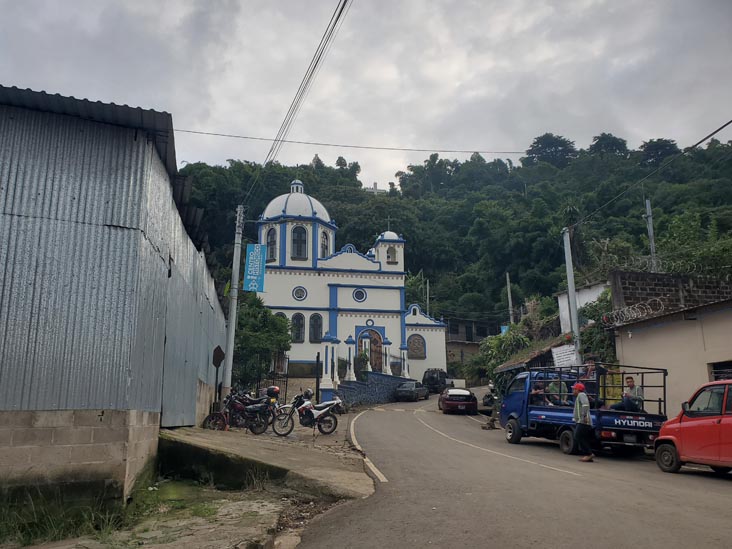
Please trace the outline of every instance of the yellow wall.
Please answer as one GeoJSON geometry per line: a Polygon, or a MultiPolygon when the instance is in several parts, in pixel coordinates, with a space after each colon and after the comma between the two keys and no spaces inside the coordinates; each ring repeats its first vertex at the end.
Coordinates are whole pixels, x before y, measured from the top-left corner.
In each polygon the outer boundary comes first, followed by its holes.
{"type": "MultiPolygon", "coordinates": [[[[725,308],[689,313],[681,313],[616,329],[616,349],[620,364],[637,366],[667,368],[668,372],[667,385],[667,415],[674,416],[680,411],[682,402],[688,400],[699,385],[710,381],[711,363],[732,360],[732,305],[725,308]]],[[[646,399],[656,396],[652,391],[646,391],[646,399]]],[[[651,412],[656,410],[646,405],[647,411],[651,412]]]]}

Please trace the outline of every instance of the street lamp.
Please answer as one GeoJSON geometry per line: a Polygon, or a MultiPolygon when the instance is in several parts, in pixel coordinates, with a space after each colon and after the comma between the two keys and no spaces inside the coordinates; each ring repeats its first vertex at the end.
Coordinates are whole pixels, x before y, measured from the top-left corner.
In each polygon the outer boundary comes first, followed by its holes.
{"type": "Polygon", "coordinates": [[[382,366],[382,373],[389,375],[393,375],[392,374],[391,368],[389,364],[389,346],[393,343],[386,336],[383,341],[384,351],[384,360],[382,366]]]}
{"type": "Polygon", "coordinates": [[[345,381],[355,381],[354,366],[352,360],[352,351],[351,346],[354,346],[354,357],[355,359],[356,351],[355,347],[357,342],[353,338],[350,334],[345,341],[348,347],[348,354],[347,371],[345,381]]]}
{"type": "Polygon", "coordinates": [[[338,346],[340,341],[337,337],[332,337],[331,340],[332,346],[331,355],[332,377],[334,385],[336,388],[340,382],[338,371],[338,346]]]}
{"type": "Polygon", "coordinates": [[[329,369],[330,360],[329,358],[330,344],[333,338],[330,335],[328,331],[322,338],[322,342],[324,345],[324,359],[320,385],[321,389],[332,390],[333,386],[329,369]]]}

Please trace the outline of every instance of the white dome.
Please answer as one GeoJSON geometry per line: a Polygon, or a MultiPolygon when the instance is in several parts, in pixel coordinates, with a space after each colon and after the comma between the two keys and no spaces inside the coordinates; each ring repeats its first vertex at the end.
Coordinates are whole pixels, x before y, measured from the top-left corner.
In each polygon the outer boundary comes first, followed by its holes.
{"type": "Polygon", "coordinates": [[[380,240],[402,240],[400,236],[396,233],[392,231],[386,231],[382,233],[381,233],[377,239],[377,241],[380,240]]]}
{"type": "Polygon", "coordinates": [[[331,219],[325,207],[316,199],[304,193],[304,187],[301,181],[295,179],[291,185],[291,189],[290,193],[281,195],[273,199],[266,207],[262,215],[263,220],[275,218],[282,216],[295,217],[299,216],[304,217],[315,217],[326,222],[330,223],[331,219]]]}

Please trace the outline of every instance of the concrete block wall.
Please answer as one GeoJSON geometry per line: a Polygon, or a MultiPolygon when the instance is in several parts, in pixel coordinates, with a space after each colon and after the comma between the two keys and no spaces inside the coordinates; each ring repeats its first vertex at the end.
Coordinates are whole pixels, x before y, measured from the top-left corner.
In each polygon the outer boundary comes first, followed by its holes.
{"type": "Polygon", "coordinates": [[[61,486],[64,497],[115,499],[124,498],[130,493],[138,474],[156,454],[160,418],[159,413],[135,411],[97,410],[65,410],[61,411],[0,411],[0,491],[29,487],[49,485],[61,486]]]}
{"type": "Polygon", "coordinates": [[[700,275],[692,276],[657,273],[616,271],[611,274],[611,284],[614,308],[619,309],[641,303],[645,303],[654,298],[662,299],[666,313],[716,302],[732,298],[732,279],[726,278],[718,278],[700,275]]]}

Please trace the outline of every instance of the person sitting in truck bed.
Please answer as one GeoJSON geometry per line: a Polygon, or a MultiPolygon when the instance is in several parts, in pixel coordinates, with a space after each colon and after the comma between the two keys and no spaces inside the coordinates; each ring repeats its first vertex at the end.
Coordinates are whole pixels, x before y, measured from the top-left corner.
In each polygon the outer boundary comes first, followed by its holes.
{"type": "Polygon", "coordinates": [[[568,402],[569,392],[566,383],[557,379],[550,382],[546,389],[547,398],[549,403],[556,406],[569,406],[569,400],[568,402]]]}
{"type": "Polygon", "coordinates": [[[644,398],[642,387],[636,386],[633,376],[626,376],[626,387],[623,394],[621,402],[619,402],[610,406],[611,409],[620,411],[641,412],[643,411],[644,398]]]}
{"type": "Polygon", "coordinates": [[[546,406],[549,402],[546,395],[546,390],[542,381],[536,381],[534,385],[534,389],[530,393],[530,399],[529,401],[531,405],[540,406],[546,406]]]}
{"type": "Polygon", "coordinates": [[[602,408],[605,404],[603,399],[605,395],[600,395],[600,389],[604,384],[603,379],[608,373],[619,374],[619,370],[607,368],[600,364],[594,363],[598,355],[586,355],[586,366],[584,370],[581,374],[580,379],[586,387],[586,391],[592,408],[602,408]]]}

